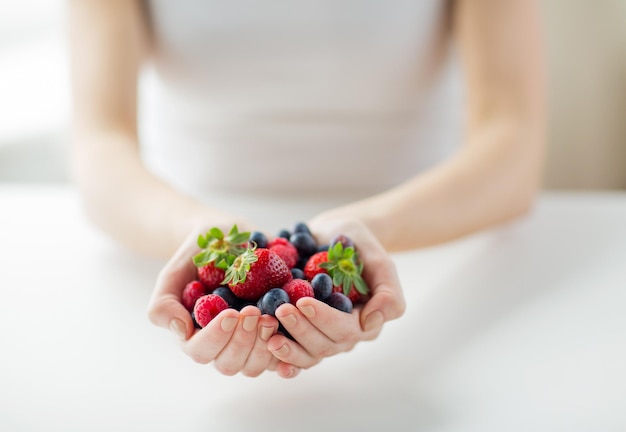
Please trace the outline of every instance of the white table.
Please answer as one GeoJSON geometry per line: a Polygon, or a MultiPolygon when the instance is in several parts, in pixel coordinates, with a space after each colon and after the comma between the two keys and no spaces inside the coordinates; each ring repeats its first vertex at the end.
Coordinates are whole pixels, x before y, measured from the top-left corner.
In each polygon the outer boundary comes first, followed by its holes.
{"type": "Polygon", "coordinates": [[[160,263],[139,258],[117,248],[83,219],[73,189],[58,187],[0,186],[0,431],[353,431],[626,431],[626,194],[544,194],[528,218],[451,244],[395,257],[410,305],[404,318],[387,325],[377,341],[361,344],[350,353],[330,358],[292,380],[282,380],[270,373],[256,379],[222,376],[211,366],[196,365],[178,350],[169,333],[150,324],[144,312],[160,263]]]}

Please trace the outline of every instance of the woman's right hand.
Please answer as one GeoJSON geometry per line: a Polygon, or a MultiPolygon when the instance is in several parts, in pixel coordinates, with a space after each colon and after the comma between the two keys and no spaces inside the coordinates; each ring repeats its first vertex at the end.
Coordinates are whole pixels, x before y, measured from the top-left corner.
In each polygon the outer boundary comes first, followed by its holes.
{"type": "Polygon", "coordinates": [[[148,309],[148,315],[152,323],[172,331],[177,337],[184,352],[195,361],[202,364],[213,362],[217,370],[226,375],[233,375],[240,372],[247,376],[256,377],[266,370],[275,370],[278,361],[267,348],[267,341],[277,332],[278,322],[274,317],[267,315],[261,316],[259,309],[253,306],[248,306],[239,311],[230,308],[221,312],[204,328],[196,329],[189,313],[182,303],[182,292],[186,284],[197,277],[197,269],[191,258],[200,251],[196,243],[199,234],[206,231],[194,230],[160,272],[148,309]]]}

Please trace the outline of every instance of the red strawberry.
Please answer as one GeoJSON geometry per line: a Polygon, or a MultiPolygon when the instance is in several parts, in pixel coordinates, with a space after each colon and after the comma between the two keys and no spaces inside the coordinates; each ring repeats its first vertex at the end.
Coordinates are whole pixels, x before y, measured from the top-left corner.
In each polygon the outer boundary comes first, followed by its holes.
{"type": "Polygon", "coordinates": [[[201,282],[197,281],[192,281],[187,284],[183,290],[182,295],[182,302],[184,306],[189,312],[193,311],[196,300],[206,294],[204,286],[201,282]]]}
{"type": "Polygon", "coordinates": [[[202,327],[204,327],[223,310],[228,308],[227,302],[219,296],[213,294],[209,294],[199,298],[196,302],[193,311],[196,322],[202,327]]]}
{"type": "Polygon", "coordinates": [[[308,281],[300,279],[293,279],[284,285],[283,288],[288,294],[290,303],[296,304],[297,300],[303,297],[313,297],[314,293],[313,289],[311,285],[308,281]]]}
{"type": "Polygon", "coordinates": [[[315,254],[311,256],[305,265],[303,271],[305,276],[308,281],[312,280],[315,275],[319,273],[328,273],[326,269],[320,267],[320,264],[324,263],[328,261],[328,251],[323,251],[315,254]]]}
{"type": "Polygon", "coordinates": [[[297,249],[286,239],[279,237],[269,242],[268,247],[269,249],[279,255],[290,269],[295,267],[299,257],[297,249]]]}
{"type": "Polygon", "coordinates": [[[263,295],[272,288],[282,287],[293,278],[289,269],[283,260],[274,252],[267,249],[258,249],[250,248],[236,259],[228,270],[227,269],[225,280],[235,295],[241,299],[256,301],[263,295]]]}
{"type": "Polygon", "coordinates": [[[197,274],[199,280],[204,286],[206,290],[210,292],[222,284],[225,276],[225,272],[223,269],[215,267],[215,262],[211,262],[198,268],[197,274]]]}
{"type": "Polygon", "coordinates": [[[363,299],[369,293],[369,289],[362,277],[363,268],[363,264],[359,259],[358,255],[353,246],[344,247],[341,242],[337,242],[333,246],[329,248],[327,255],[327,262],[323,262],[318,265],[327,272],[332,278],[334,287],[332,291],[344,293],[353,303],[363,299]]]}
{"type": "MultiPolygon", "coordinates": [[[[364,296],[357,291],[354,285],[353,284],[348,293],[347,296],[351,301],[354,304],[358,303],[364,296]]],[[[333,292],[336,292],[345,294],[344,289],[342,286],[333,286],[333,292]]]]}

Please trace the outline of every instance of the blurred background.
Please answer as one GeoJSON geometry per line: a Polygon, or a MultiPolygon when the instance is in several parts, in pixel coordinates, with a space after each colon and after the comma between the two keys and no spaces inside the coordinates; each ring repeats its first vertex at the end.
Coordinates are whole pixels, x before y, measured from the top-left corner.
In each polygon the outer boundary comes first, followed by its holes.
{"type": "MultiPolygon", "coordinates": [[[[626,24],[626,0],[543,0],[542,4],[547,40],[550,90],[549,146],[543,185],[549,189],[626,189],[626,24]]],[[[70,101],[64,0],[23,0],[14,2],[0,2],[0,182],[68,182],[67,159],[70,113],[70,101]]]]}

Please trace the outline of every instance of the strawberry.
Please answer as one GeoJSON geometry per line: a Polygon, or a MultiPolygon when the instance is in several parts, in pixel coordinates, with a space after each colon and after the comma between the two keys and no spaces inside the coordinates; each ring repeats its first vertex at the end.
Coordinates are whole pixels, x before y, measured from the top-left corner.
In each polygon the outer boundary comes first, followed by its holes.
{"type": "Polygon", "coordinates": [[[350,298],[354,302],[360,299],[362,295],[367,295],[369,291],[368,287],[361,275],[363,270],[363,265],[358,258],[358,255],[352,246],[344,248],[342,242],[337,242],[327,251],[327,262],[321,262],[318,266],[325,270],[332,278],[334,287],[333,291],[342,293],[350,298]]]}
{"type": "Polygon", "coordinates": [[[353,285],[348,293],[349,294],[345,294],[344,289],[342,286],[333,286],[333,292],[341,293],[347,296],[353,304],[355,304],[362,300],[364,296],[363,294],[359,293],[353,285]]]}
{"type": "Polygon", "coordinates": [[[198,267],[197,272],[198,280],[204,285],[205,289],[209,292],[220,286],[225,276],[225,270],[216,267],[214,262],[211,262],[199,268],[198,267]]]}
{"type": "Polygon", "coordinates": [[[313,297],[314,293],[313,289],[311,285],[308,281],[300,279],[293,279],[287,283],[283,286],[283,290],[286,291],[289,297],[289,302],[295,305],[298,299],[305,297],[313,297]]]}
{"type": "Polygon", "coordinates": [[[283,286],[292,279],[292,275],[289,269],[283,260],[274,252],[268,249],[258,249],[254,247],[250,247],[244,253],[237,257],[227,271],[223,283],[227,283],[234,294],[238,297],[247,300],[256,301],[268,291],[272,288],[283,286]]]}
{"type": "Polygon", "coordinates": [[[228,308],[228,304],[225,300],[218,296],[213,294],[209,294],[199,298],[196,302],[193,311],[193,315],[197,323],[202,327],[204,327],[223,310],[228,308]]]}
{"type": "Polygon", "coordinates": [[[281,257],[286,264],[289,269],[295,267],[299,257],[297,249],[286,239],[279,237],[269,242],[268,245],[269,250],[274,252],[281,257]]]}
{"type": "Polygon", "coordinates": [[[182,302],[185,308],[189,311],[193,311],[194,306],[197,299],[205,295],[205,287],[201,282],[197,281],[192,281],[187,284],[183,290],[182,295],[182,302]]]}
{"type": "Polygon", "coordinates": [[[237,225],[234,225],[226,237],[218,227],[211,228],[205,235],[199,235],[197,242],[198,246],[203,250],[193,257],[193,261],[198,268],[200,268],[210,263],[214,263],[215,267],[225,270],[231,265],[235,258],[243,253],[246,249],[250,236],[249,232],[239,233],[237,225]]]}
{"type": "Polygon", "coordinates": [[[321,273],[328,273],[326,269],[322,268],[320,265],[328,261],[328,251],[323,251],[312,255],[306,263],[303,270],[305,276],[307,280],[311,281],[316,274],[321,273]]]}

